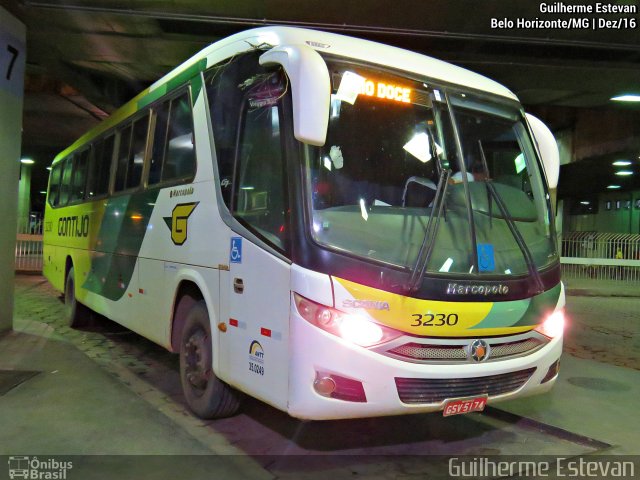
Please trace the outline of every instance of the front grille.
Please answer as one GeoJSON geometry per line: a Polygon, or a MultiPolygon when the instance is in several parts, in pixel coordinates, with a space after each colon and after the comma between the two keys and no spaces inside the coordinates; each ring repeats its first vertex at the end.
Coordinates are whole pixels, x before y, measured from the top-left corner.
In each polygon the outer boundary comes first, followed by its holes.
{"type": "Polygon", "coordinates": [[[525,370],[489,376],[449,379],[401,378],[395,377],[396,386],[401,401],[408,404],[425,403],[439,403],[447,399],[485,395],[490,397],[508,393],[518,390],[528,381],[536,369],[533,367],[525,370]]]}
{"type": "Polygon", "coordinates": [[[525,340],[504,343],[493,345],[491,347],[491,353],[490,358],[502,358],[519,355],[521,354],[530,352],[547,343],[537,338],[529,338],[525,340]]]}
{"type": "MultiPolygon", "coordinates": [[[[411,342],[399,346],[389,350],[388,353],[394,356],[400,357],[421,362],[428,362],[432,361],[439,362],[447,361],[454,362],[461,362],[470,361],[467,352],[468,344],[462,345],[432,344],[426,344],[411,342]]],[[[490,343],[490,355],[488,360],[504,359],[525,354],[532,353],[544,345],[545,341],[535,337],[531,337],[525,339],[514,341],[509,341],[500,343],[494,340],[488,340],[490,343]]]]}
{"type": "Polygon", "coordinates": [[[467,358],[467,354],[463,345],[438,345],[430,344],[408,343],[388,351],[399,356],[420,360],[452,360],[465,361],[467,358]]]}

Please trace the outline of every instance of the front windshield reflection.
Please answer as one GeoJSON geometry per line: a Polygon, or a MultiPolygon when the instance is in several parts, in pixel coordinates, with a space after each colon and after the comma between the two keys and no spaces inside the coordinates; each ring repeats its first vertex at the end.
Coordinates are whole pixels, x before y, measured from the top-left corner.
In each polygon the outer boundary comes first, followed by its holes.
{"type": "Polygon", "coordinates": [[[536,266],[540,267],[548,263],[554,247],[550,241],[550,224],[539,169],[517,109],[510,112],[508,117],[490,110],[478,111],[476,104],[460,96],[455,97],[456,114],[467,173],[463,175],[444,93],[436,87],[392,76],[385,72],[341,63],[331,65],[333,89],[329,128],[326,143],[307,159],[307,184],[311,197],[313,236],[319,243],[363,257],[413,269],[429,220],[440,174],[443,169],[450,169],[449,183],[433,249],[427,267],[430,273],[485,273],[504,275],[527,273],[527,266],[523,255],[499,210],[489,199],[484,181],[494,179],[497,192],[513,210],[509,212],[523,237],[534,245],[536,266]],[[491,261],[484,261],[477,272],[473,272],[475,255],[463,182],[467,178],[478,245],[487,260],[487,249],[493,250],[491,261]],[[345,75],[365,79],[369,86],[340,86],[345,75]],[[377,95],[379,84],[388,86],[388,96],[377,95]],[[483,164],[480,148],[486,157],[483,164]]]}

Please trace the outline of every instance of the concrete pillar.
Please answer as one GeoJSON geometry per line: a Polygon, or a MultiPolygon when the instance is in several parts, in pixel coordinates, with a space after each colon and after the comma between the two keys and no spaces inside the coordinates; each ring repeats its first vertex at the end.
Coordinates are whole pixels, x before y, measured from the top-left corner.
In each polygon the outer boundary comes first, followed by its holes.
{"type": "Polygon", "coordinates": [[[25,45],[26,29],[24,25],[0,6],[0,106],[0,178],[0,203],[3,213],[3,225],[0,229],[0,332],[11,329],[13,312],[14,268],[17,219],[17,198],[20,163],[23,100],[26,51],[25,45]]]}
{"type": "Polygon", "coordinates": [[[29,164],[21,164],[20,169],[20,176],[18,192],[17,223],[19,233],[29,233],[30,218],[31,204],[30,192],[31,188],[31,172],[32,166],[29,164]]]}

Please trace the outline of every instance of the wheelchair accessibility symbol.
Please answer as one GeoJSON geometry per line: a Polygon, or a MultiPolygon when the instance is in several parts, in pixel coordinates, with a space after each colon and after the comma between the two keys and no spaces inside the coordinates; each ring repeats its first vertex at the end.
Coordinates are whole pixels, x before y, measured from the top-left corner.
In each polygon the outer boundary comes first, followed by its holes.
{"type": "Polygon", "coordinates": [[[242,237],[231,237],[230,254],[230,263],[242,263],[242,237]]]}
{"type": "Polygon", "coordinates": [[[478,264],[478,268],[480,272],[491,272],[495,270],[495,265],[494,246],[491,244],[477,244],[478,264]]]}

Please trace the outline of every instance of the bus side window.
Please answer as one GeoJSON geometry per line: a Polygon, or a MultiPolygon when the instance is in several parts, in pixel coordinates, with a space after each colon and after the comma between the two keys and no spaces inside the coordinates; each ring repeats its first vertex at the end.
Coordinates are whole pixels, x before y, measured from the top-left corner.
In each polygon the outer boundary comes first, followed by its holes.
{"type": "Polygon", "coordinates": [[[116,170],[116,174],[114,188],[114,192],[125,190],[127,172],[132,128],[130,124],[119,132],[120,141],[117,159],[116,170]]]}
{"type": "Polygon", "coordinates": [[[148,181],[150,185],[162,182],[171,182],[177,180],[187,180],[195,174],[196,162],[193,139],[193,125],[192,112],[188,92],[185,92],[179,96],[162,104],[156,108],[156,123],[153,148],[148,181]]]}
{"type": "Polygon", "coordinates": [[[153,109],[156,115],[155,124],[155,128],[153,144],[150,162],[150,166],[148,178],[148,184],[153,185],[159,183],[162,178],[162,171],[165,152],[169,111],[170,102],[167,101],[153,109]]]}
{"type": "Polygon", "coordinates": [[[146,149],[148,130],[149,116],[148,114],[134,122],[131,143],[131,151],[129,155],[126,179],[126,189],[134,188],[140,185],[146,149]]]}
{"type": "Polygon", "coordinates": [[[90,163],[90,178],[88,188],[88,198],[103,196],[108,193],[110,174],[114,145],[114,136],[112,135],[104,139],[97,141],[92,148],[92,160],[90,163]]]}
{"type": "Polygon", "coordinates": [[[74,156],[73,178],[71,184],[71,189],[69,202],[74,202],[83,200],[85,195],[86,182],[87,178],[87,166],[89,153],[89,149],[85,149],[85,150],[74,156]]]}
{"type": "Polygon", "coordinates": [[[264,238],[281,249],[285,250],[286,216],[286,186],[284,160],[280,132],[280,119],[278,105],[250,109],[248,105],[245,111],[238,149],[238,158],[235,172],[233,215],[248,225],[264,238]]]}
{"type": "Polygon", "coordinates": [[[48,201],[51,206],[57,206],[58,202],[58,196],[60,189],[60,181],[61,177],[62,163],[59,163],[52,167],[50,176],[49,185],[48,201]]]}
{"type": "Polygon", "coordinates": [[[171,101],[171,108],[170,112],[166,151],[162,173],[162,182],[174,179],[186,178],[192,176],[195,172],[196,163],[193,139],[193,123],[191,106],[188,92],[185,93],[171,101]]]}
{"type": "Polygon", "coordinates": [[[69,198],[69,194],[71,186],[71,182],[73,162],[73,157],[68,157],[63,161],[62,174],[58,203],[59,206],[63,206],[66,205],[69,198]]]}
{"type": "Polygon", "coordinates": [[[205,73],[205,82],[209,106],[220,185],[223,199],[227,207],[231,210],[231,198],[233,169],[240,111],[244,101],[244,92],[239,86],[246,80],[259,73],[263,73],[267,70],[258,64],[259,55],[263,52],[259,51],[243,54],[212,68],[205,73]]]}

